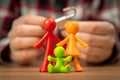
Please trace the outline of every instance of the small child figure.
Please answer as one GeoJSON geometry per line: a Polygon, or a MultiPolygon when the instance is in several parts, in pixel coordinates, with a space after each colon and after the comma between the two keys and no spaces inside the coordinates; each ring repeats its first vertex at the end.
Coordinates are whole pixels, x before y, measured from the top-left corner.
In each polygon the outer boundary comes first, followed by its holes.
{"type": "Polygon", "coordinates": [[[72,60],[72,56],[69,56],[65,58],[63,58],[65,51],[65,49],[63,47],[59,46],[54,49],[54,54],[56,57],[56,58],[49,56],[48,57],[48,61],[53,61],[57,63],[55,64],[57,65],[53,66],[50,64],[48,64],[48,72],[61,72],[66,73],[70,71],[71,69],[71,65],[70,64],[64,65],[64,63],[72,60]]]}

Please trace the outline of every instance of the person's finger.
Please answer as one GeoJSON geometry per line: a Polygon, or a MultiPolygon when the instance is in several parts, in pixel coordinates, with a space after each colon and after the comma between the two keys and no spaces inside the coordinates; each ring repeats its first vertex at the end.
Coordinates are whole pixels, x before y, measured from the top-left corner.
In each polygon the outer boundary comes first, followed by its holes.
{"type": "Polygon", "coordinates": [[[102,62],[99,60],[102,60],[98,58],[101,58],[97,56],[93,56],[89,55],[89,56],[83,53],[81,53],[80,59],[87,62],[93,63],[97,63],[102,62]]]}
{"type": "Polygon", "coordinates": [[[30,62],[34,61],[35,58],[40,55],[40,50],[36,50],[32,48],[26,48],[28,49],[24,49],[10,52],[13,53],[11,55],[11,59],[16,62],[22,64],[30,63],[30,62]]]}
{"type": "Polygon", "coordinates": [[[82,52],[80,58],[85,61],[87,62],[98,63],[102,62],[109,58],[111,55],[111,51],[109,50],[105,51],[104,53],[104,51],[100,53],[101,52],[94,54],[96,53],[93,53],[89,52],[89,54],[83,53],[82,52]]]}
{"type": "Polygon", "coordinates": [[[107,49],[103,47],[100,47],[90,46],[85,49],[84,49],[79,46],[80,52],[85,53],[87,55],[92,55],[90,56],[94,55],[92,56],[96,55],[95,56],[99,55],[104,54],[105,57],[106,53],[110,53],[109,52],[112,48],[111,49],[107,49]]]}
{"type": "Polygon", "coordinates": [[[44,17],[35,15],[26,15],[22,16],[16,19],[13,23],[14,26],[19,26],[17,25],[23,24],[36,25],[42,25],[42,24],[45,19],[44,17]]]}
{"type": "Polygon", "coordinates": [[[33,49],[33,45],[39,41],[41,39],[38,37],[24,37],[20,38],[22,37],[18,37],[16,38],[12,40],[11,39],[10,46],[12,49],[13,50],[18,50],[30,48],[32,47],[33,49]]]}
{"type": "Polygon", "coordinates": [[[106,48],[110,48],[113,47],[113,46],[115,42],[114,37],[113,39],[113,35],[97,35],[86,33],[77,33],[76,35],[82,40],[88,44],[89,45],[102,47],[106,46],[106,48]]]}
{"type": "Polygon", "coordinates": [[[80,58],[88,62],[101,62],[110,57],[112,52],[112,49],[106,49],[103,47],[99,47],[89,46],[88,48],[84,49],[80,47],[79,47],[81,54],[80,58]]]}
{"type": "Polygon", "coordinates": [[[79,32],[89,33],[98,34],[113,34],[114,33],[114,29],[113,25],[108,22],[102,21],[93,21],[95,22],[91,21],[80,21],[82,22],[78,22],[80,27],[79,28],[79,32]]]}
{"type": "Polygon", "coordinates": [[[17,37],[27,37],[32,36],[30,37],[35,36],[39,37],[43,36],[44,32],[45,34],[45,30],[41,27],[37,25],[27,25],[23,24],[25,25],[20,25],[13,29],[8,33],[8,37],[11,39],[17,37]]]}

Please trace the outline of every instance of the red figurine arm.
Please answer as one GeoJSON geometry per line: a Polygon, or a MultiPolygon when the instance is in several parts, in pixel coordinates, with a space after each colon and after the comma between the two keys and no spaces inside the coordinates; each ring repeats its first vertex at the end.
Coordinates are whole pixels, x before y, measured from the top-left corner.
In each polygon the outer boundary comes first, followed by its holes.
{"type": "Polygon", "coordinates": [[[57,43],[61,41],[61,39],[60,39],[55,35],[53,33],[53,36],[57,43]]]}
{"type": "Polygon", "coordinates": [[[39,48],[46,39],[48,35],[48,33],[46,33],[39,42],[37,42],[34,46],[34,48],[39,49],[39,48]]]}

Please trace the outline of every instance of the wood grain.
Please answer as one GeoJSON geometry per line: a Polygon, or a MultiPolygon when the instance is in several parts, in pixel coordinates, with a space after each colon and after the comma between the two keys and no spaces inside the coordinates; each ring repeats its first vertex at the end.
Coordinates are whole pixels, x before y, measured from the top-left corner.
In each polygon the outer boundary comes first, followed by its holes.
{"type": "Polygon", "coordinates": [[[116,64],[101,66],[89,66],[83,65],[84,71],[82,72],[74,72],[74,69],[72,69],[72,71],[68,73],[52,73],[42,72],[44,73],[39,72],[39,65],[32,65],[26,66],[10,65],[12,64],[6,65],[0,65],[0,80],[120,80],[120,63],[116,63],[116,64]]]}

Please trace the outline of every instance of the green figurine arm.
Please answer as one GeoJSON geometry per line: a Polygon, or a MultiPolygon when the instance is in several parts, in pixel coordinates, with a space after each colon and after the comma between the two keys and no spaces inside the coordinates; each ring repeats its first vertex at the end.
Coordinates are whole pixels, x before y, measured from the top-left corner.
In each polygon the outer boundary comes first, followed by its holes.
{"type": "Polygon", "coordinates": [[[84,48],[87,48],[88,46],[88,44],[87,44],[81,40],[77,37],[75,35],[75,38],[80,45],[84,48]]]}
{"type": "Polygon", "coordinates": [[[63,58],[64,63],[65,62],[70,62],[72,60],[72,56],[67,56],[69,57],[63,58]]]}
{"type": "Polygon", "coordinates": [[[56,58],[49,56],[48,57],[48,61],[52,61],[56,62],[56,58]]]}
{"type": "Polygon", "coordinates": [[[69,40],[69,36],[68,35],[65,39],[56,44],[56,46],[61,46],[65,45],[68,40],[69,40]]]}

